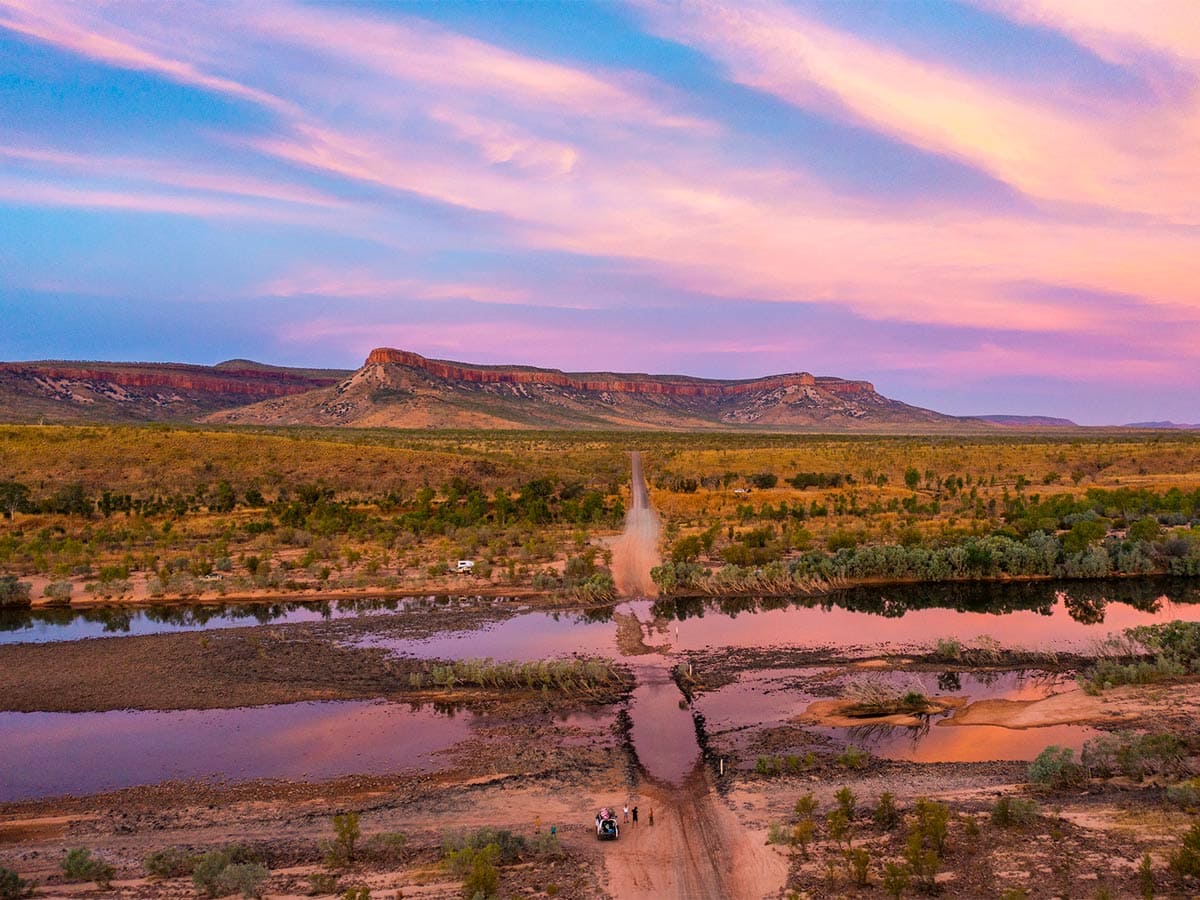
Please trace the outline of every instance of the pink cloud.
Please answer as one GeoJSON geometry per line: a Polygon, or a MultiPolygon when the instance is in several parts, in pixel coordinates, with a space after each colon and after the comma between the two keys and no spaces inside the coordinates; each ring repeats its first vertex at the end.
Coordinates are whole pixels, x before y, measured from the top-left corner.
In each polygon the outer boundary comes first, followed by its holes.
{"type": "MultiPolygon", "coordinates": [[[[1146,213],[1189,224],[1200,224],[1195,198],[1200,188],[1200,170],[1193,164],[1200,152],[1200,108],[1194,96],[1180,111],[1149,111],[1114,102],[1099,115],[1080,115],[1077,111],[1046,105],[1043,99],[932,61],[919,59],[825,26],[776,3],[729,6],[713,2],[698,2],[682,7],[644,3],[647,20],[657,32],[700,48],[722,63],[733,80],[774,95],[796,106],[864,124],[926,150],[957,157],[1036,198],[1108,207],[1126,212],[1146,213]],[[1130,136],[1139,128],[1153,128],[1152,148],[1130,136]],[[1152,150],[1153,164],[1147,165],[1146,150],[1152,150]]],[[[1171,17],[1155,15],[1154,32],[1168,27],[1171,17]]]]}

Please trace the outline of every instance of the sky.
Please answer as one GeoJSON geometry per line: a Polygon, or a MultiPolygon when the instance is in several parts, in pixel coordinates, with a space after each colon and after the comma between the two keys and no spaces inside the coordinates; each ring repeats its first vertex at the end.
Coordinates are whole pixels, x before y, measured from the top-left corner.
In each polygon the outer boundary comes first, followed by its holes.
{"type": "Polygon", "coordinates": [[[792,371],[870,380],[883,395],[954,414],[1043,414],[1099,425],[1161,419],[1200,423],[1200,4],[1192,0],[985,0],[527,3],[103,2],[0,0],[0,359],[99,359],[214,363],[239,356],[277,364],[353,368],[377,345],[472,362],[741,378],[792,371]]]}

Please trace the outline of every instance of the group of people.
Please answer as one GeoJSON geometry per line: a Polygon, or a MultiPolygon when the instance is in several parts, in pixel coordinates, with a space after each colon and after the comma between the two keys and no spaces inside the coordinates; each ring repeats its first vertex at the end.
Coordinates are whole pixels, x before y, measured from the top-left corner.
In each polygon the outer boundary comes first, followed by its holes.
{"type": "MultiPolygon", "coordinates": [[[[625,823],[630,823],[632,814],[632,824],[637,826],[639,819],[639,810],[636,805],[631,808],[627,803],[623,806],[624,820],[625,823]]],[[[648,820],[650,825],[654,825],[654,816],[652,808],[649,812],[649,818],[648,820]]]]}

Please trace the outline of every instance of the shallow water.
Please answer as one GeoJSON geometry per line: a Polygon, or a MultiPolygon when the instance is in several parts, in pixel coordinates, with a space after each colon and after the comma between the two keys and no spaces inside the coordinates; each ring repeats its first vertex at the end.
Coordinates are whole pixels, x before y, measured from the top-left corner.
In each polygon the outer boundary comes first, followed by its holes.
{"type": "Polygon", "coordinates": [[[155,712],[125,710],[95,713],[0,713],[0,746],[4,747],[5,763],[0,773],[0,802],[68,794],[84,794],[177,779],[212,779],[243,781],[264,778],[319,780],[350,774],[380,774],[437,768],[437,754],[469,736],[472,716],[379,701],[311,702],[241,709],[155,712]]]}
{"type": "MultiPolygon", "coordinates": [[[[850,673],[819,668],[749,671],[732,684],[701,695],[696,702],[710,736],[732,735],[736,743],[737,732],[747,728],[780,726],[804,713],[814,700],[837,697],[848,683],[858,679],[883,680],[902,690],[916,690],[928,696],[954,696],[973,702],[987,699],[1034,700],[1077,687],[1067,676],[1031,671],[1024,672],[980,673],[948,671],[944,673],[877,672],[866,670],[850,673]]],[[[930,718],[921,729],[867,723],[847,728],[804,726],[808,731],[830,738],[835,744],[863,748],[882,758],[929,762],[965,762],[995,760],[1033,760],[1049,743],[1080,749],[1085,741],[1100,733],[1091,727],[1070,725],[1015,729],[992,726],[945,726],[950,713],[930,718]]]]}

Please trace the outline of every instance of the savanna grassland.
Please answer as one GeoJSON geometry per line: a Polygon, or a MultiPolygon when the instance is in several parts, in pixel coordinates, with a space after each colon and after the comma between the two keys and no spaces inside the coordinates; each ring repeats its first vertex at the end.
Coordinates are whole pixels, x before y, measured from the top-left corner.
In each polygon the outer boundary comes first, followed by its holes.
{"type": "Polygon", "coordinates": [[[1200,439],[1190,434],[1109,432],[973,437],[815,436],[810,435],[455,432],[307,429],[206,431],[198,428],[9,426],[0,431],[0,571],[30,585],[30,600],[60,602],[309,592],[536,593],[586,600],[608,600],[615,590],[605,564],[628,502],[628,449],[643,450],[653,505],[664,523],[663,566],[654,571],[659,592],[670,594],[789,593],[871,580],[911,581],[1162,573],[1200,575],[1200,439]],[[451,572],[459,558],[476,563],[470,576],[451,572]]]}

